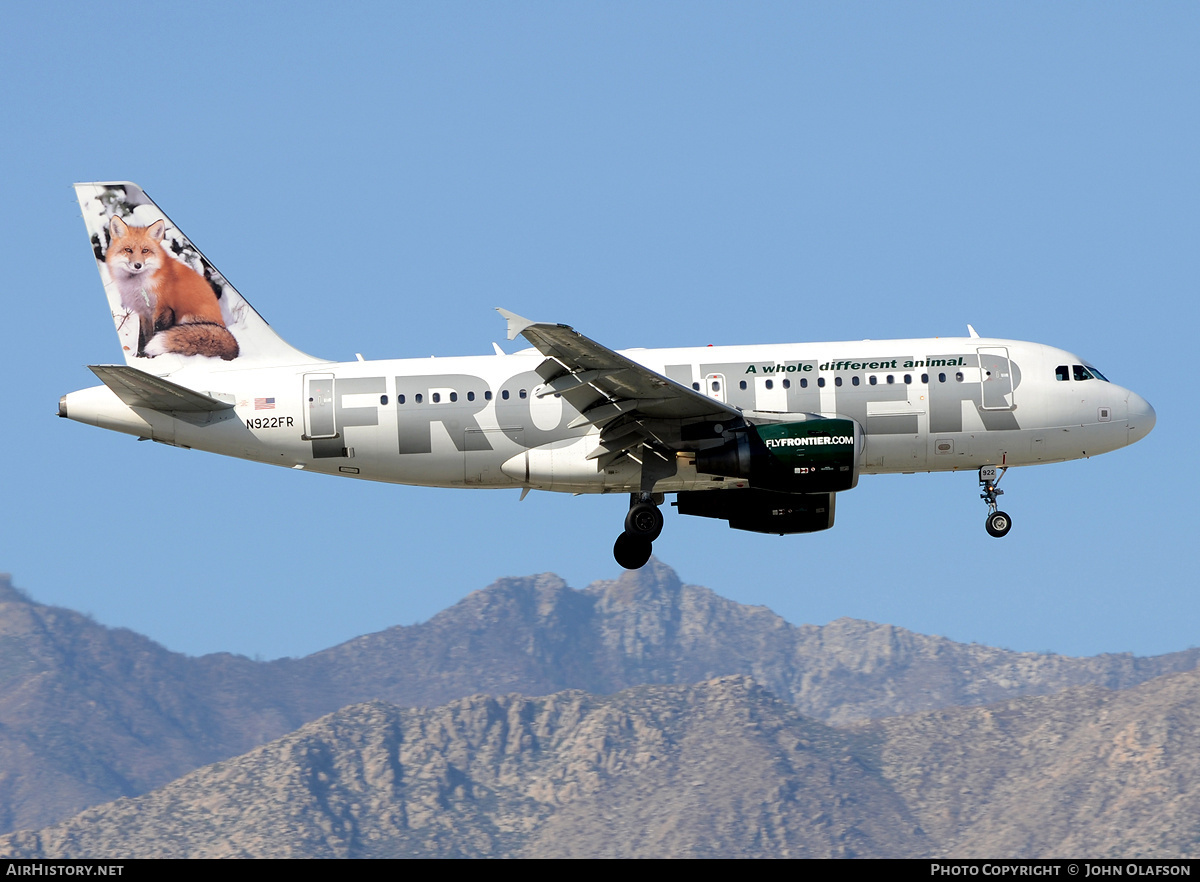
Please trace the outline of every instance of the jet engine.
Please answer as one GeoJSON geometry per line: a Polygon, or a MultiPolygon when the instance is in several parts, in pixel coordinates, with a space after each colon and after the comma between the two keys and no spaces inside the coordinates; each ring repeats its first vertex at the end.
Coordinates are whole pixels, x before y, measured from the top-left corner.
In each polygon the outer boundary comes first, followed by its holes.
{"type": "Polygon", "coordinates": [[[745,479],[751,488],[784,493],[826,493],[851,489],[856,485],[863,453],[863,431],[855,420],[843,418],[815,418],[803,421],[754,425],[738,431],[732,440],[720,446],[698,451],[696,457],[696,470],[701,473],[745,479]]]}
{"type": "Polygon", "coordinates": [[[732,529],[780,535],[821,531],[834,526],[835,498],[834,493],[791,494],[751,489],[730,490],[687,491],[678,493],[676,505],[680,514],[713,518],[726,520],[732,529]]]}

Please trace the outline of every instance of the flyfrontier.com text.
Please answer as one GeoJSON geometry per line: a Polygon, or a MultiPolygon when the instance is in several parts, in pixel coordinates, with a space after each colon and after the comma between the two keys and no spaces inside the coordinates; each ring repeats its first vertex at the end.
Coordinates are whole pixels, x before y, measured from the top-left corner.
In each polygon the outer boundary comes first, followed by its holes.
{"type": "Polygon", "coordinates": [[[766,439],[765,444],[768,448],[783,447],[836,445],[853,445],[853,438],[846,436],[816,436],[812,437],[791,437],[766,439]]]}

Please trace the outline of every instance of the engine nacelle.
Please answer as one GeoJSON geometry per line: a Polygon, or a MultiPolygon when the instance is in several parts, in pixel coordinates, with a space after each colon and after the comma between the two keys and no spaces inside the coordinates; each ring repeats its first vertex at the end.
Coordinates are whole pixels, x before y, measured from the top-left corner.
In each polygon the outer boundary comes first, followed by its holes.
{"type": "Polygon", "coordinates": [[[726,520],[731,528],[762,533],[787,534],[816,532],[833,527],[836,496],[832,493],[802,494],[788,494],[752,489],[679,492],[675,503],[680,514],[722,519],[726,520]]]}
{"type": "Polygon", "coordinates": [[[814,493],[835,492],[853,488],[857,483],[863,452],[863,432],[856,420],[840,418],[816,418],[805,421],[754,425],[738,432],[734,440],[718,447],[699,451],[696,456],[697,472],[743,479],[753,488],[788,493],[814,493]]]}

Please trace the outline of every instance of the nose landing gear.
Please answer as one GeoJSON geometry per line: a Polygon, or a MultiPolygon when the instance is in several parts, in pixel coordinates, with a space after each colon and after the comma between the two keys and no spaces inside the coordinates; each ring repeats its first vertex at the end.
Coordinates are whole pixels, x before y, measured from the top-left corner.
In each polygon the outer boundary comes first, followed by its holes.
{"type": "Polygon", "coordinates": [[[630,508],[625,520],[625,529],[618,537],[614,545],[614,557],[619,565],[627,569],[637,569],[645,565],[652,552],[652,543],[661,533],[664,521],[659,506],[663,500],[663,494],[643,493],[632,493],[630,508]]]}
{"type": "Polygon", "coordinates": [[[997,497],[1003,495],[1004,491],[997,489],[997,485],[1007,471],[1006,467],[998,469],[993,466],[986,466],[979,469],[979,483],[982,489],[981,497],[988,505],[989,513],[985,522],[985,527],[989,535],[998,538],[1005,536],[1011,528],[1012,522],[1008,514],[998,510],[997,497]]]}

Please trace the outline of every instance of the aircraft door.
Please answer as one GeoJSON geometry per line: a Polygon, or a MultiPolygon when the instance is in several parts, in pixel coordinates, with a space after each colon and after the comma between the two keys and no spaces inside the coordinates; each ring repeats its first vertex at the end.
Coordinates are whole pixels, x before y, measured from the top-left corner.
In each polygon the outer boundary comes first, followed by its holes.
{"type": "Polygon", "coordinates": [[[1009,411],[1015,409],[1013,373],[1006,347],[978,347],[978,353],[980,368],[982,410],[1009,411]]]}
{"type": "Polygon", "coordinates": [[[305,439],[328,439],[337,437],[334,416],[334,378],[332,374],[304,374],[305,420],[305,439]]]}
{"type": "Polygon", "coordinates": [[[703,389],[706,395],[721,402],[726,402],[725,376],[719,373],[710,373],[705,376],[703,389]]]}

